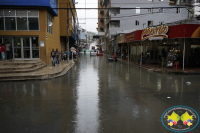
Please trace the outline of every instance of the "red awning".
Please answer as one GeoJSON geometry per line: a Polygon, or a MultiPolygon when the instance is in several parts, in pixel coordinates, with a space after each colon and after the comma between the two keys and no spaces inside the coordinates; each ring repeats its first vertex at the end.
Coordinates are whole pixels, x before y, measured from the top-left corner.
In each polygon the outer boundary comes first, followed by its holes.
{"type": "MultiPolygon", "coordinates": [[[[169,26],[169,31],[167,33],[169,39],[180,38],[200,38],[200,24],[181,24],[183,25],[179,25],[169,26]]],[[[141,37],[143,30],[138,30],[133,32],[132,32],[125,35],[125,42],[129,42],[140,41],[141,39],[141,37]]]]}

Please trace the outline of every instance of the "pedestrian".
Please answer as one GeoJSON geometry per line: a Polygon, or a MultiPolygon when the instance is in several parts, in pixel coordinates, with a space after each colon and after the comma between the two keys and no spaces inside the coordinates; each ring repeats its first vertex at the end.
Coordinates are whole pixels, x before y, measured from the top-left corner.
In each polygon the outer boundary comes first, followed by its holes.
{"type": "Polygon", "coordinates": [[[63,53],[61,49],[61,61],[64,61],[64,51],[63,53]]]}
{"type": "Polygon", "coordinates": [[[5,47],[3,43],[1,46],[1,52],[2,60],[5,60],[5,47]]]}
{"type": "MultiPolygon", "coordinates": [[[[68,51],[66,49],[65,53],[66,55],[66,59],[67,61],[69,57],[68,56],[68,51]]],[[[69,55],[70,57],[70,53],[69,51],[69,55]]]]}
{"type": "Polygon", "coordinates": [[[2,42],[0,45],[0,60],[1,58],[1,48],[2,42]]]}
{"type": "Polygon", "coordinates": [[[54,50],[55,49],[52,49],[50,57],[51,57],[52,65],[53,66],[55,66],[55,54],[56,54],[54,50]]]}
{"type": "Polygon", "coordinates": [[[11,46],[9,42],[7,42],[5,46],[6,48],[6,53],[7,59],[10,59],[10,56],[11,46]]]}
{"type": "Polygon", "coordinates": [[[56,66],[58,64],[59,66],[59,58],[60,52],[58,50],[57,48],[55,53],[56,55],[55,54],[56,61],[55,59],[56,62],[56,66]]]}
{"type": "Polygon", "coordinates": [[[117,59],[115,53],[113,53],[113,61],[116,61],[117,59]]]}
{"type": "Polygon", "coordinates": [[[73,52],[73,58],[76,59],[76,53],[77,53],[75,49],[73,52]]]}

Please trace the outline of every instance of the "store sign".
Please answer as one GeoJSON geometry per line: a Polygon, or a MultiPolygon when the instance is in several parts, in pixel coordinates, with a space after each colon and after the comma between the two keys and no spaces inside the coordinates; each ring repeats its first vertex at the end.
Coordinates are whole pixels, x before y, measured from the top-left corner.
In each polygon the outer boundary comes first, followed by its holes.
{"type": "Polygon", "coordinates": [[[144,40],[148,39],[151,40],[162,40],[164,38],[168,38],[168,35],[167,34],[169,29],[168,26],[164,26],[162,25],[160,26],[147,28],[143,29],[141,37],[143,41],[144,40]]]}
{"type": "Polygon", "coordinates": [[[118,36],[117,39],[117,43],[124,43],[124,35],[120,36],[118,36]]]}
{"type": "Polygon", "coordinates": [[[135,34],[137,33],[133,32],[132,33],[126,34],[125,37],[125,42],[133,42],[135,39],[136,35],[135,34]]]}

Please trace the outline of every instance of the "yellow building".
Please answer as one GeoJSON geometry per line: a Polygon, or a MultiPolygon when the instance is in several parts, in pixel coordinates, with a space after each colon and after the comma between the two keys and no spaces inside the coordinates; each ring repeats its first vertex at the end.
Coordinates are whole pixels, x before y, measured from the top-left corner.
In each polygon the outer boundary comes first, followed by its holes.
{"type": "MultiPolygon", "coordinates": [[[[60,3],[61,3],[67,0],[45,0],[41,2],[40,0],[32,0],[25,2],[19,2],[22,0],[13,0],[13,3],[8,2],[4,2],[0,3],[0,42],[3,42],[5,45],[8,41],[11,44],[12,48],[11,54],[13,59],[18,60],[31,60],[40,59],[47,63],[51,62],[50,58],[50,54],[52,49],[57,49],[60,51],[66,49],[67,23],[64,22],[67,20],[67,9],[59,10],[60,3]],[[11,4],[17,6],[11,6],[11,4]]],[[[72,19],[73,17],[74,27],[75,25],[75,19],[76,17],[74,12],[72,19]]],[[[72,31],[68,33],[74,33],[72,26],[70,24],[70,31],[72,31]]],[[[73,34],[69,34],[71,39],[73,34]]],[[[70,11],[68,11],[69,15],[70,17],[70,11]]],[[[69,19],[70,22],[73,21],[69,19]]],[[[73,6],[73,2],[68,2],[72,3],[73,6]]]]}

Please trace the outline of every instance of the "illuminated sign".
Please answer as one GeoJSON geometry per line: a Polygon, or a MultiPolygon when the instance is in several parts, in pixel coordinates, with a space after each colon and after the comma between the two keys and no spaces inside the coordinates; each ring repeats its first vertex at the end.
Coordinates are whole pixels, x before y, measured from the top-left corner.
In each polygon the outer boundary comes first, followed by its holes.
{"type": "Polygon", "coordinates": [[[164,26],[162,25],[160,26],[147,28],[143,29],[141,37],[143,41],[144,40],[148,39],[151,40],[162,40],[164,38],[168,38],[168,35],[167,34],[169,29],[168,26],[164,26]]]}

